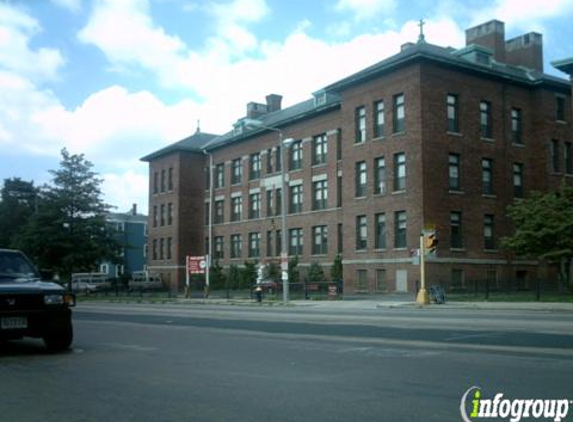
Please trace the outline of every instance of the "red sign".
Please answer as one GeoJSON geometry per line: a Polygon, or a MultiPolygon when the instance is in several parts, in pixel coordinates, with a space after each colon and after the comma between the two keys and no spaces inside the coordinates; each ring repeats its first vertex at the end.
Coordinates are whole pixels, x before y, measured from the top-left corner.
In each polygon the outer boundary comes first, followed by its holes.
{"type": "Polygon", "coordinates": [[[204,274],[206,266],[206,261],[204,256],[187,256],[186,263],[187,270],[189,274],[204,274]]]}
{"type": "Polygon", "coordinates": [[[282,254],[281,252],[281,270],[286,271],[288,270],[288,254],[283,252],[282,254]]]}

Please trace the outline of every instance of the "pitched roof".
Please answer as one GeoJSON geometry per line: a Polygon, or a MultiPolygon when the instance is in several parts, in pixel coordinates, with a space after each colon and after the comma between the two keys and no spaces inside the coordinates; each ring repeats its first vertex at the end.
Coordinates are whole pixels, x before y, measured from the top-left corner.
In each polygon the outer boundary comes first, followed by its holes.
{"type": "MultiPolygon", "coordinates": [[[[199,151],[203,149],[208,151],[246,140],[267,131],[280,129],[292,123],[336,109],[340,107],[340,100],[339,93],[346,89],[374,78],[386,73],[395,71],[401,67],[409,64],[416,60],[428,60],[454,67],[459,70],[478,73],[489,77],[498,78],[515,83],[533,85],[548,83],[563,89],[569,89],[569,81],[524,67],[496,62],[493,58],[483,63],[477,62],[471,52],[478,52],[491,55],[491,51],[484,47],[472,45],[459,49],[438,46],[424,42],[408,44],[398,53],[369,67],[329,85],[315,93],[315,98],[310,99],[286,108],[264,115],[258,119],[262,123],[261,128],[244,130],[240,133],[232,131],[222,135],[214,135],[198,133],[190,137],[164,148],[141,159],[143,161],[148,161],[177,150],[199,151]],[[316,97],[324,94],[324,101],[317,104],[316,97]]],[[[561,70],[573,68],[573,58],[552,63],[561,70]]]]}
{"type": "Polygon", "coordinates": [[[556,68],[563,72],[568,74],[573,77],[573,57],[569,58],[551,62],[551,64],[556,68]]]}
{"type": "Polygon", "coordinates": [[[427,59],[435,61],[461,69],[513,81],[517,83],[536,84],[547,82],[559,84],[568,83],[563,79],[524,67],[497,62],[492,59],[486,63],[479,63],[474,60],[468,59],[466,54],[473,49],[484,51],[490,51],[482,46],[471,45],[458,50],[450,47],[443,47],[423,42],[410,44],[399,53],[332,84],[324,88],[325,90],[338,92],[356,84],[361,83],[387,72],[391,71],[416,59],[427,59]]]}
{"type": "Polygon", "coordinates": [[[331,95],[326,98],[325,103],[318,105],[315,104],[315,99],[310,99],[286,108],[262,116],[257,119],[261,122],[261,128],[247,129],[240,134],[236,134],[232,131],[220,136],[214,138],[203,147],[207,150],[215,149],[236,142],[242,141],[269,130],[276,130],[294,122],[303,119],[328,111],[339,106],[340,102],[339,97],[331,95]]]}
{"type": "Polygon", "coordinates": [[[161,149],[143,157],[139,160],[148,162],[171,153],[179,151],[202,152],[203,147],[210,141],[217,136],[217,135],[200,132],[199,131],[194,134],[184,139],[169,145],[161,149]]]}

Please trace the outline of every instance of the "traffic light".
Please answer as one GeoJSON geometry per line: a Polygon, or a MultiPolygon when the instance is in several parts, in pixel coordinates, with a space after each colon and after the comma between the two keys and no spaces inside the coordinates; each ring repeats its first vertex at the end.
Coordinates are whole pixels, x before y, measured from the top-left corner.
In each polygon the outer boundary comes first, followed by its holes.
{"type": "Polygon", "coordinates": [[[437,251],[438,240],[435,231],[433,231],[425,233],[424,237],[425,237],[424,241],[425,251],[426,255],[433,254],[435,255],[437,251]]]}

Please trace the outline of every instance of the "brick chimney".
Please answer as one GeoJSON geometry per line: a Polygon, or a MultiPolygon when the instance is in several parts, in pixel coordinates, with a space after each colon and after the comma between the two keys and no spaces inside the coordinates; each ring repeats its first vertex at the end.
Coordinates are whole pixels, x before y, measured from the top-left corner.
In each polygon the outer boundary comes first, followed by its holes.
{"type": "Polygon", "coordinates": [[[249,102],[247,105],[247,118],[252,119],[258,119],[264,115],[267,114],[267,105],[254,102],[249,102]]]}
{"type": "Polygon", "coordinates": [[[137,204],[134,203],[132,206],[132,215],[135,216],[137,215],[137,204]]]}
{"type": "Polygon", "coordinates": [[[267,109],[268,113],[281,110],[281,106],[282,96],[280,95],[275,94],[271,94],[266,96],[267,109]]]}
{"type": "Polygon", "coordinates": [[[492,51],[494,59],[499,62],[506,62],[505,35],[505,30],[503,22],[496,20],[492,20],[490,21],[466,30],[466,46],[473,44],[488,48],[492,51]]]}
{"type": "Polygon", "coordinates": [[[542,35],[538,33],[532,32],[517,37],[513,39],[509,40],[505,43],[506,55],[506,63],[514,65],[522,66],[542,72],[543,72],[543,46],[542,35]]]}

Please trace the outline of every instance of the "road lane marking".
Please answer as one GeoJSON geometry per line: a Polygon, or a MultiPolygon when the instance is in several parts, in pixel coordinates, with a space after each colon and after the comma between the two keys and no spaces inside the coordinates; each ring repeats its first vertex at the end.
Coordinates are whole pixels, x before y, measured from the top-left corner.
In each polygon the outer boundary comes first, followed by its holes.
{"type": "Polygon", "coordinates": [[[471,334],[455,335],[447,338],[443,341],[453,341],[469,339],[474,338],[481,338],[479,337],[488,338],[493,338],[497,337],[498,338],[503,336],[503,333],[495,332],[488,332],[490,333],[471,334]]]}
{"type": "Polygon", "coordinates": [[[145,352],[150,352],[158,350],[158,348],[154,347],[148,347],[137,345],[132,344],[110,343],[104,343],[104,345],[114,348],[118,349],[145,352]]]}
{"type": "Polygon", "coordinates": [[[166,329],[180,331],[199,331],[216,335],[215,333],[225,333],[229,335],[263,337],[284,340],[295,340],[324,341],[359,344],[373,344],[394,347],[402,347],[422,349],[426,351],[459,352],[466,350],[478,351],[488,353],[507,353],[520,355],[549,356],[566,359],[573,359],[573,350],[542,347],[533,347],[477,344],[421,340],[404,340],[363,337],[349,337],[313,334],[272,333],[241,329],[218,328],[190,326],[165,325],[161,326],[153,324],[113,321],[93,321],[83,320],[78,322],[82,324],[102,326],[102,324],[121,327],[122,326],[131,327],[135,326],[166,329]]]}

